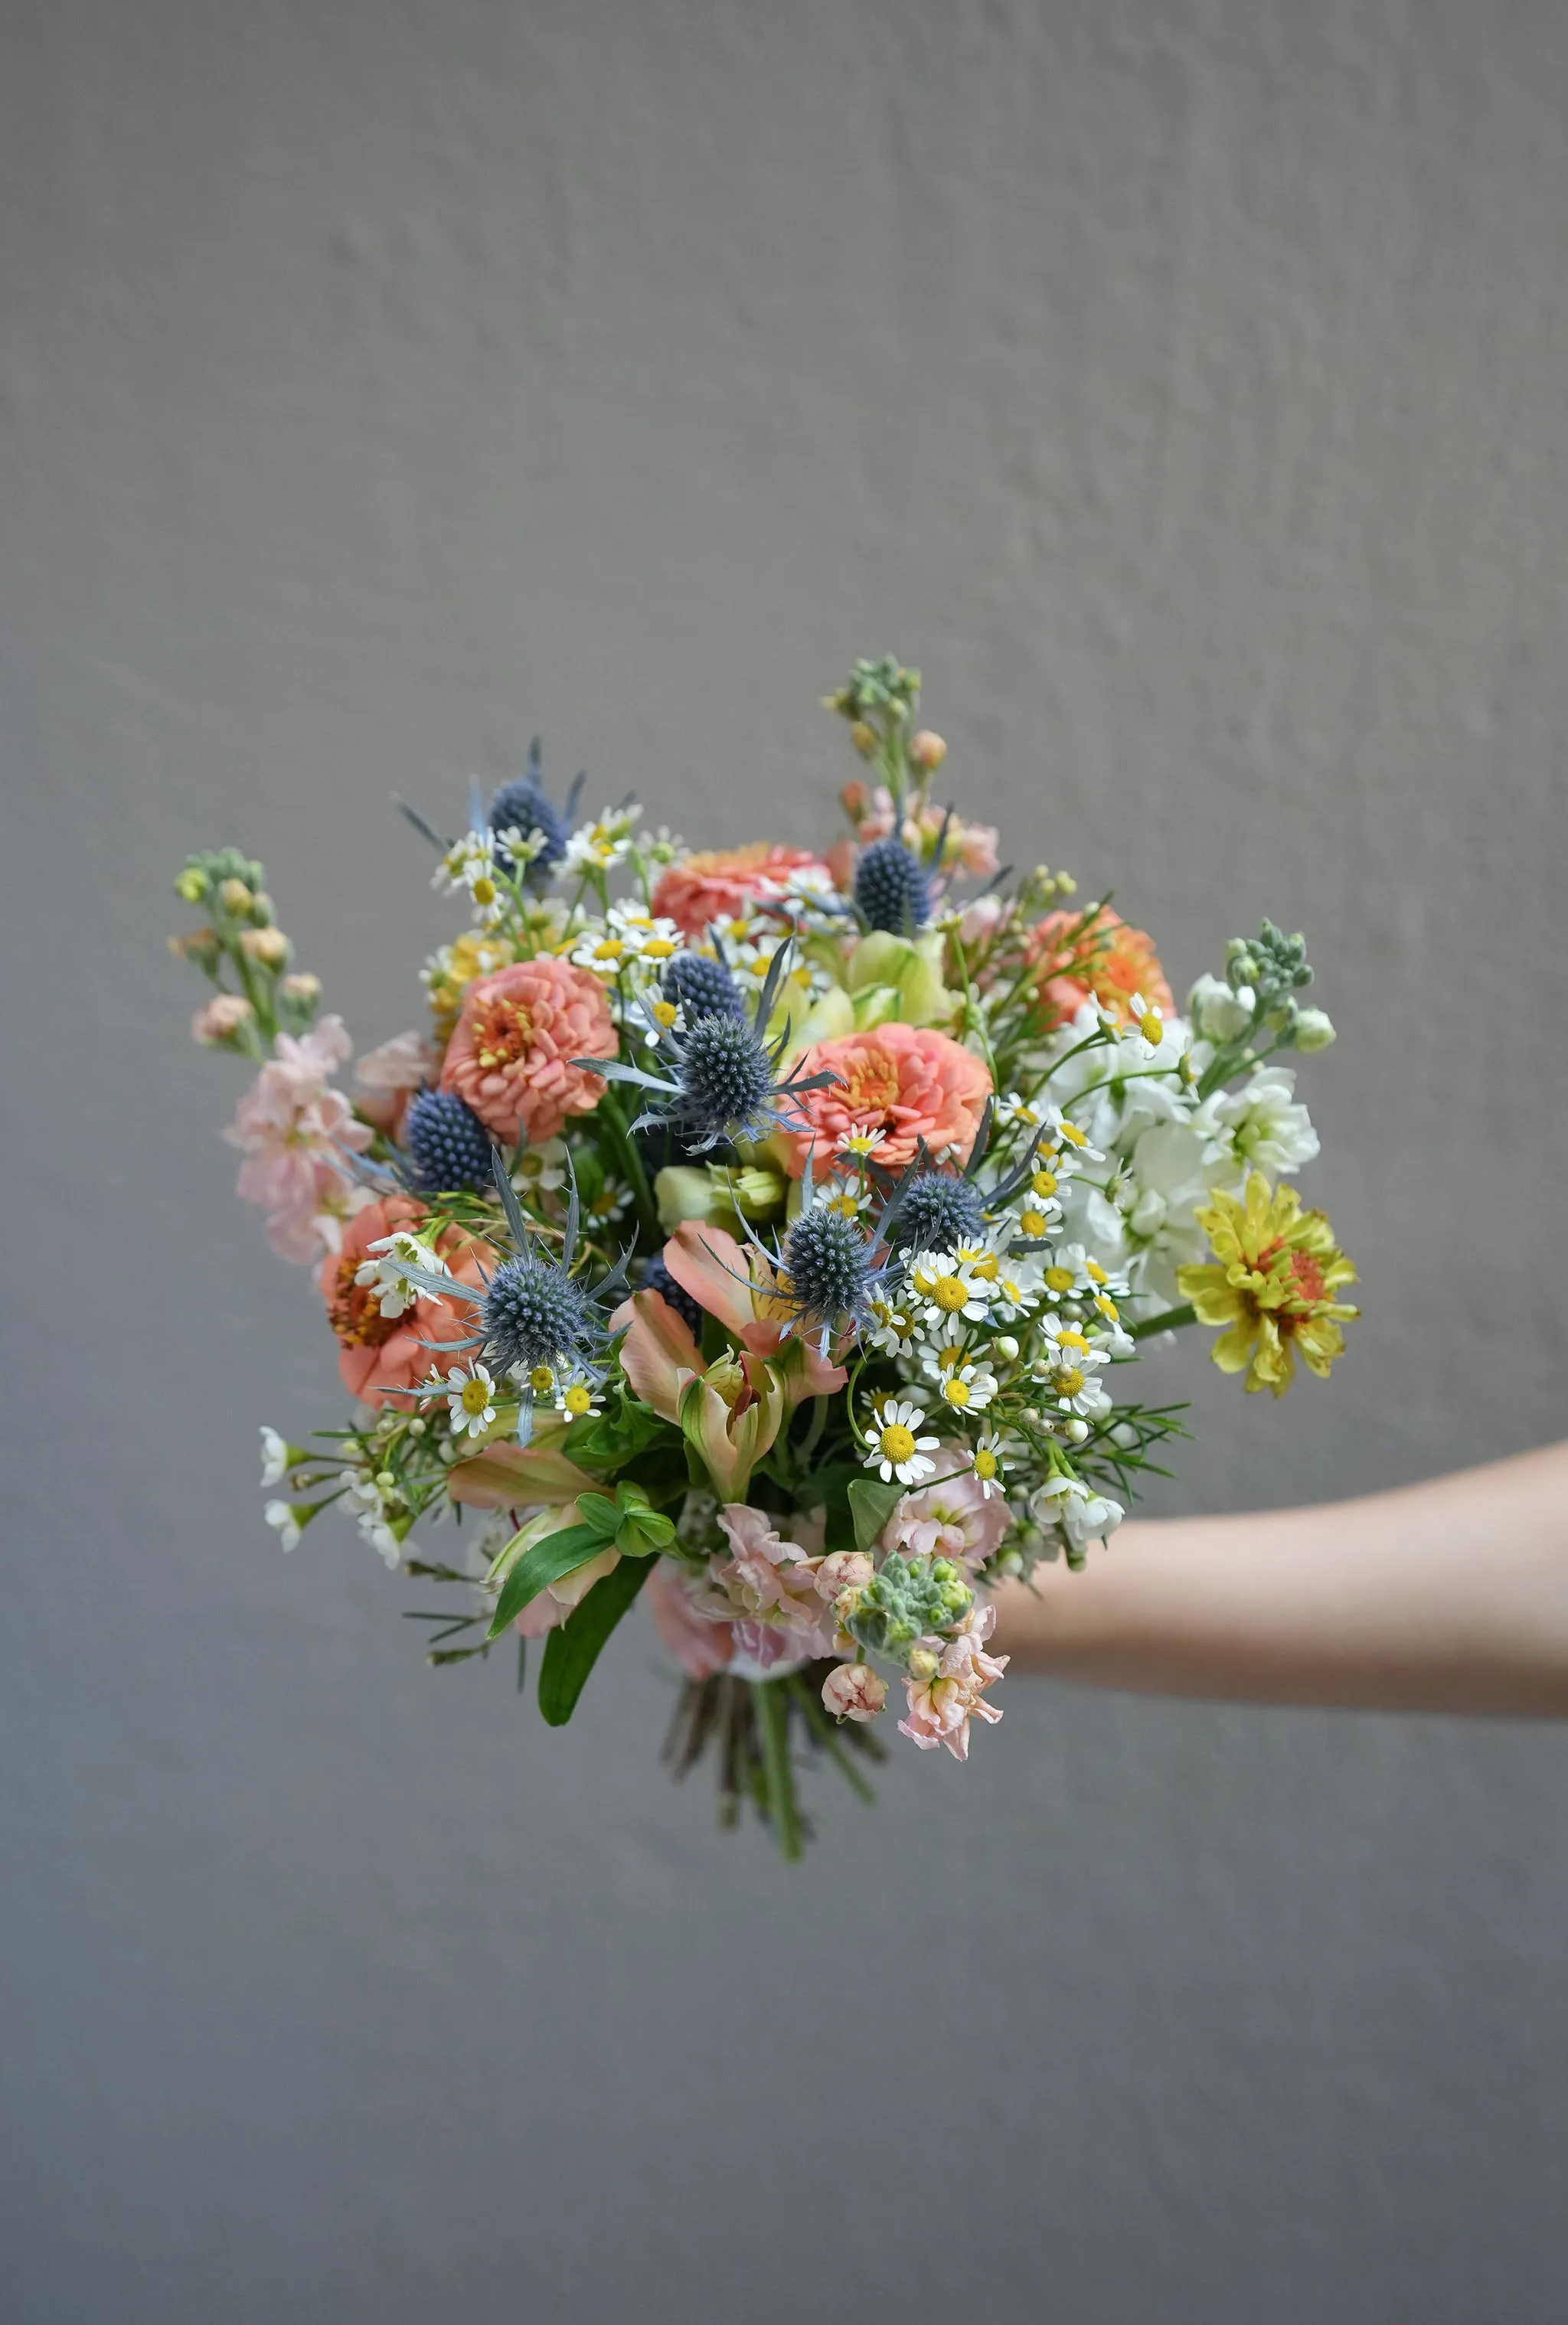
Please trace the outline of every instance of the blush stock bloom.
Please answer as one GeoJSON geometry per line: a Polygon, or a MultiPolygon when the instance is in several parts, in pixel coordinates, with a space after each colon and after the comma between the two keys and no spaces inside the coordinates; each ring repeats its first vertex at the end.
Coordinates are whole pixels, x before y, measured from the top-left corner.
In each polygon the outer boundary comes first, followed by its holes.
{"type": "Polygon", "coordinates": [[[340,1017],[329,1014],[302,1036],[277,1035],[274,1056],[264,1064],[222,1135],[246,1154],[237,1181],[240,1196],[269,1210],[268,1237],[278,1255],[302,1265],[340,1247],[344,1224],[370,1201],[368,1192],[354,1184],[344,1153],[362,1151],[371,1144],[372,1131],[355,1118],[348,1099],[329,1085],[329,1076],[350,1056],[352,1046],[340,1017]]]}

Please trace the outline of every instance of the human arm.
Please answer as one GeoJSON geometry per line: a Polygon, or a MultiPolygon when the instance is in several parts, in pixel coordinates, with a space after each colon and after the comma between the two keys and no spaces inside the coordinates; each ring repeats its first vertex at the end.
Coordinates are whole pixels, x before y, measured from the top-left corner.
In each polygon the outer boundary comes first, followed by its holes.
{"type": "Polygon", "coordinates": [[[1059,1563],[1037,1568],[1032,1586],[1012,1581],[997,1590],[996,1647],[1013,1657],[1013,1666],[1083,1683],[1142,1692],[1269,1703],[1522,1716],[1568,1716],[1568,1442],[1447,1477],[1353,1500],[1270,1513],[1126,1524],[1079,1574],[1059,1563]]]}

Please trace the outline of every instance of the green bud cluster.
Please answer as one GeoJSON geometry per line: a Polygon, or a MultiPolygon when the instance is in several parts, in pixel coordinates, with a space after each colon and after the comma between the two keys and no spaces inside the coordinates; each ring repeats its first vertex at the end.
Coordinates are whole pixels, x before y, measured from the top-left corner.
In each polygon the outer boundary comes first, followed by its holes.
{"type": "Polygon", "coordinates": [[[921,686],[920,672],[903,667],[894,656],[885,656],[873,660],[857,660],[846,682],[823,700],[823,706],[835,711],[851,723],[880,719],[901,725],[912,713],[921,686]]]}
{"type": "Polygon", "coordinates": [[[921,1636],[951,1631],[972,1606],[973,1596],[958,1566],[947,1559],[906,1558],[897,1552],[887,1553],[880,1569],[863,1590],[847,1625],[851,1635],[868,1651],[900,1660],[921,1636]]]}

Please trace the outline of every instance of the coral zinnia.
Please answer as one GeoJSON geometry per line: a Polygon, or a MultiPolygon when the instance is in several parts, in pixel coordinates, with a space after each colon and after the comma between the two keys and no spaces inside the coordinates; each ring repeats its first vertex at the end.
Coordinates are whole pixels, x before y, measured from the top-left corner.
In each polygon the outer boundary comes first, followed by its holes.
{"type": "Polygon", "coordinates": [[[1174,1001],[1150,936],[1104,906],[1080,936],[1085,915],[1060,911],[1048,914],[1025,935],[1029,958],[1037,964],[1041,996],[1053,1005],[1061,1019],[1071,1019],[1085,1001],[1092,997],[1120,1025],[1133,1023],[1132,999],[1141,996],[1145,1005],[1167,1015],[1174,1014],[1174,1001]]]}
{"type": "Polygon", "coordinates": [[[1216,1191],[1211,1205],[1196,1212],[1215,1255],[1213,1263],[1185,1264],[1177,1270],[1177,1285],[1202,1323],[1227,1326],[1211,1351],[1215,1363],[1227,1373],[1247,1369],[1248,1392],[1267,1386],[1276,1397],[1285,1394],[1294,1376],[1296,1351],[1311,1371],[1324,1377],[1345,1346],[1340,1322],[1356,1318],[1359,1311],[1333,1298],[1339,1288],[1356,1280],[1357,1268],[1336,1246],[1328,1216],[1318,1210],[1303,1211],[1294,1190],[1281,1185],[1272,1196],[1262,1174],[1250,1175],[1243,1199],[1216,1191]]]}
{"type": "Polygon", "coordinates": [[[540,1145],[560,1134],[568,1117],[592,1112],[604,1094],[604,1080],[572,1062],[581,1057],[615,1058],[619,1045],[602,984],[591,972],[554,956],[544,955],[507,967],[469,986],[442,1068],[440,1087],[458,1093],[484,1125],[504,1142],[540,1145]]]}
{"type": "MultiPolygon", "coordinates": [[[[438,1366],[440,1344],[459,1344],[470,1329],[468,1306],[423,1298],[393,1317],[385,1314],[376,1286],[357,1283],[357,1274],[375,1256],[370,1245],[399,1229],[417,1232],[428,1216],[422,1206],[405,1197],[393,1196],[371,1200],[344,1226],[340,1250],[325,1257],[317,1279],[339,1348],[339,1375],[350,1394],[368,1404],[415,1411],[417,1401],[404,1393],[438,1366]]],[[[474,1246],[455,1230],[449,1230],[438,1247],[458,1282],[475,1287],[481,1282],[474,1246]]]]}
{"type": "Polygon", "coordinates": [[[664,871],[653,894],[650,911],[673,920],[689,940],[701,939],[710,924],[736,914],[752,899],[774,893],[791,875],[806,869],[825,875],[827,867],[809,850],[759,842],[735,849],[693,853],[664,871]]]}
{"type": "Polygon", "coordinates": [[[796,1069],[802,1079],[827,1070],[837,1078],[833,1085],[798,1093],[793,1110],[810,1127],[783,1132],[786,1167],[797,1178],[812,1151],[823,1168],[848,1134],[883,1131],[877,1160],[895,1172],[914,1160],[923,1141],[933,1158],[967,1162],[993,1084],[983,1061],[942,1033],[893,1020],[869,1030],[834,1037],[808,1048],[796,1069]]]}

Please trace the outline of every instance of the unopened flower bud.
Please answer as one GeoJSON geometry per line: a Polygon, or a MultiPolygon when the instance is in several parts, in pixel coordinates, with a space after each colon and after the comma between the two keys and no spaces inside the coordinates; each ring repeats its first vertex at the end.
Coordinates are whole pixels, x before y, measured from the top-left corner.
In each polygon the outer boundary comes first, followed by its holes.
{"type": "Polygon", "coordinates": [[[1300,1010],[1296,1021],[1294,1041],[1296,1048],[1304,1053],[1312,1053],[1324,1049],[1337,1038],[1336,1031],[1326,1013],[1315,1006],[1300,1010]]]}
{"type": "Polygon", "coordinates": [[[244,996],[223,993],[216,996],[193,1015],[191,1025],[192,1037],[204,1047],[231,1043],[254,1014],[250,1002],[244,996]]]}
{"type": "Polygon", "coordinates": [[[866,720],[857,720],[850,727],[850,739],[857,752],[864,758],[869,760],[874,755],[877,746],[877,737],[875,728],[866,720]]]}
{"type": "Polygon", "coordinates": [[[246,930],[240,936],[240,948],[249,959],[269,968],[278,968],[287,957],[290,949],[289,941],[282,931],[272,925],[264,925],[246,930]]]}
{"type": "Polygon", "coordinates": [[[300,1005],[312,1005],[319,999],[321,988],[320,978],[314,972],[292,972],[280,981],[279,992],[285,1000],[300,1005]]]}
{"type": "Polygon", "coordinates": [[[225,879],[219,889],[219,899],[226,911],[236,916],[248,913],[254,901],[252,892],[245,881],[235,876],[225,879]]]}
{"type": "Polygon", "coordinates": [[[427,1424],[422,1417],[415,1415],[408,1422],[408,1433],[414,1438],[421,1438],[426,1433],[427,1424]]]}
{"type": "Polygon", "coordinates": [[[211,927],[203,926],[196,930],[171,936],[168,940],[169,949],[177,958],[192,961],[204,968],[210,968],[216,961],[220,947],[220,941],[211,927]]]}
{"type": "Polygon", "coordinates": [[[208,875],[197,865],[187,865],[177,876],[173,884],[175,893],[187,903],[194,904],[201,901],[207,893],[209,885],[208,875]]]}
{"type": "Polygon", "coordinates": [[[825,1708],[837,1718],[868,1723],[881,1711],[886,1698],[886,1682],[874,1671],[863,1663],[836,1667],[824,1681],[821,1692],[825,1708]]]}
{"type": "Polygon", "coordinates": [[[1005,1577],[1015,1578],[1023,1572],[1023,1556],[1017,1549],[1014,1548],[1003,1552],[997,1561],[998,1570],[1005,1577]]]}
{"type": "Polygon", "coordinates": [[[907,1668],[911,1677],[919,1681],[928,1681],[935,1676],[940,1667],[938,1657],[927,1648],[914,1648],[907,1659],[907,1668]]]}
{"type": "Polygon", "coordinates": [[[862,1591],[873,1578],[874,1562],[868,1554],[858,1552],[838,1552],[823,1559],[814,1576],[814,1586],[819,1596],[830,1602],[846,1590],[862,1591]]]}
{"type": "Polygon", "coordinates": [[[264,891],[256,891],[253,896],[250,910],[253,922],[258,926],[270,924],[275,917],[274,904],[269,894],[264,891]]]}
{"type": "Polygon", "coordinates": [[[933,772],[941,767],[948,754],[948,747],[943,738],[932,730],[922,729],[915,734],[910,746],[910,757],[916,766],[926,772],[933,772]]]}
{"type": "Polygon", "coordinates": [[[1089,1434],[1088,1423],[1081,1417],[1072,1416],[1066,1423],[1066,1435],[1072,1443],[1081,1443],[1089,1434]]]}
{"type": "Polygon", "coordinates": [[[1010,1363],[1016,1361],[1020,1354],[1020,1345],[1016,1338],[1010,1335],[1002,1335],[997,1339],[995,1346],[997,1354],[1005,1361],[1010,1363]]]}

